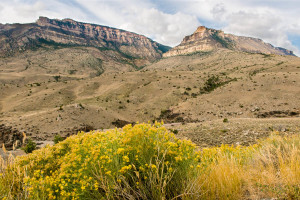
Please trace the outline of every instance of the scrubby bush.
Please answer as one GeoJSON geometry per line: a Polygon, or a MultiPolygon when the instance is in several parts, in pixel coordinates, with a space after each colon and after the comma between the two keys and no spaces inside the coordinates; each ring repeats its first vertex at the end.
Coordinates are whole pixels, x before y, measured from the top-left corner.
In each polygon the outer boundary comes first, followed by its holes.
{"type": "Polygon", "coordinates": [[[223,120],[223,123],[227,123],[228,121],[227,117],[226,119],[225,117],[223,120]]]}
{"type": "Polygon", "coordinates": [[[213,75],[209,77],[204,84],[205,85],[201,88],[200,89],[200,94],[209,93],[216,89],[217,88],[225,85],[233,81],[237,81],[237,78],[232,78],[234,79],[228,78],[226,79],[228,80],[221,80],[219,76],[218,76],[213,75]]]}
{"type": "Polygon", "coordinates": [[[64,138],[59,135],[55,135],[54,140],[53,139],[54,144],[56,144],[64,140],[66,138],[64,138]]]}
{"type": "Polygon", "coordinates": [[[178,134],[178,130],[176,129],[170,129],[171,132],[175,134],[178,134]]]}
{"type": "Polygon", "coordinates": [[[200,92],[203,93],[207,92],[208,93],[212,91],[218,87],[222,85],[222,83],[219,78],[220,77],[216,76],[212,75],[214,76],[209,77],[206,81],[203,88],[200,89],[200,92]]]}
{"type": "Polygon", "coordinates": [[[27,153],[32,153],[36,148],[36,144],[32,139],[28,139],[27,143],[23,149],[25,152],[25,153],[29,154],[27,153]]]}
{"type": "Polygon", "coordinates": [[[22,172],[18,176],[25,184],[21,186],[14,183],[13,176],[14,170],[5,173],[3,178],[6,178],[7,182],[11,184],[12,191],[11,196],[13,200],[22,194],[27,195],[29,199],[135,199],[171,199],[177,196],[181,197],[188,196],[187,186],[192,182],[192,177],[195,177],[198,159],[195,149],[195,145],[188,141],[176,139],[173,134],[169,133],[161,124],[156,124],[152,126],[148,124],[138,124],[133,127],[130,125],[125,126],[122,131],[117,129],[105,132],[99,132],[81,133],[76,136],[72,136],[61,142],[53,146],[44,148],[34,152],[25,157],[20,157],[11,168],[17,168],[22,172]]]}

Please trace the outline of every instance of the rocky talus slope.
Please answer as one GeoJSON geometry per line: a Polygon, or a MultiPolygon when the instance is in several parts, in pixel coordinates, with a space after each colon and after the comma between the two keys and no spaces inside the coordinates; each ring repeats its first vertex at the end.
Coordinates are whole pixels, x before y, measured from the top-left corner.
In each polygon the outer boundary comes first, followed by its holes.
{"type": "Polygon", "coordinates": [[[237,36],[230,34],[225,34],[223,31],[212,29],[207,28],[201,25],[192,35],[186,36],[180,44],[167,52],[162,56],[167,57],[179,55],[189,54],[200,51],[210,51],[222,48],[245,52],[254,53],[272,54],[281,55],[294,55],[293,52],[279,47],[275,47],[270,44],[264,42],[260,39],[248,37],[241,36],[237,36]]]}

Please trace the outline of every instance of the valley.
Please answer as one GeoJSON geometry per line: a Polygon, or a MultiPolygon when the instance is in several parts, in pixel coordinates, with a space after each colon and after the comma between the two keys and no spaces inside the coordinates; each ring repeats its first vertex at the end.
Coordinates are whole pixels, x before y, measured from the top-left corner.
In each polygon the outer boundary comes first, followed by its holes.
{"type": "Polygon", "coordinates": [[[80,22],[70,19],[51,19],[41,16],[35,23],[23,24],[0,24],[0,146],[0,199],[299,199],[300,123],[300,59],[292,51],[266,43],[260,39],[229,34],[200,25],[194,33],[183,38],[180,44],[172,48],[158,43],[143,35],[111,27],[80,22]]]}
{"type": "MultiPolygon", "coordinates": [[[[182,44],[169,51],[174,53],[165,53],[160,49],[163,45],[158,44],[143,36],[96,25],[81,24],[72,20],[52,20],[45,18],[40,18],[37,23],[24,26],[18,25],[16,29],[16,38],[11,41],[18,41],[20,37],[39,37],[40,31],[49,26],[52,33],[42,32],[42,37],[38,39],[36,46],[30,46],[25,42],[20,51],[16,51],[13,47],[15,43],[11,42],[13,56],[4,54],[0,60],[0,124],[13,127],[37,141],[52,141],[55,135],[65,137],[75,134],[80,130],[108,129],[122,126],[128,123],[162,121],[169,123],[191,124],[207,123],[217,120],[259,120],[283,118],[293,121],[299,117],[300,79],[300,58],[290,55],[282,55],[288,51],[283,51],[278,55],[269,53],[281,50],[259,41],[259,45],[270,48],[269,52],[253,52],[250,48],[249,52],[238,49],[226,48],[218,43],[210,34],[220,34],[220,37],[233,37],[216,30],[199,27],[195,33],[183,40],[182,44]],[[199,43],[207,45],[204,49],[196,49],[192,52],[175,55],[176,48],[191,48],[199,43]],[[86,46],[79,43],[90,37],[99,37],[95,41],[86,46]],[[123,46],[127,36],[128,37],[142,38],[143,42],[128,39],[133,43],[123,46]],[[106,46],[100,41],[113,40],[115,46],[106,46]],[[26,32],[26,26],[33,26],[36,33],[32,35],[32,31],[26,32]],[[108,30],[103,36],[95,36],[101,29],[108,30]],[[94,32],[79,32],[85,30],[83,26],[90,28],[94,32]],[[71,31],[76,33],[76,39],[72,36],[66,40],[71,31]],[[130,45],[139,50],[130,51],[130,45]],[[52,35],[47,43],[47,35],[52,35]],[[143,54],[137,55],[132,52],[138,52],[143,54]],[[122,34],[116,36],[114,32],[122,34]]],[[[235,46],[243,46],[243,37],[235,46]]],[[[6,25],[2,32],[10,30],[10,26],[6,25]]],[[[252,41],[251,45],[258,40],[248,39],[252,41]]]]}

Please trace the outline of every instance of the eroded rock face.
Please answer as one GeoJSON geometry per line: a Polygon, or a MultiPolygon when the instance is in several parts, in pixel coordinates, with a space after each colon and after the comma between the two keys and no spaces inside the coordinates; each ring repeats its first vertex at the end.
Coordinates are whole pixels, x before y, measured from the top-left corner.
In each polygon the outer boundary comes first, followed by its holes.
{"type": "Polygon", "coordinates": [[[41,43],[56,44],[54,43],[69,45],[90,46],[113,49],[121,52],[129,56],[154,60],[161,57],[163,53],[167,51],[169,48],[151,40],[145,36],[122,30],[109,27],[85,23],[79,22],[69,19],[59,20],[55,19],[51,19],[44,17],[40,17],[36,23],[28,24],[14,24],[0,25],[0,52],[5,53],[11,53],[18,50],[24,50],[28,48],[35,47],[41,43]]]}
{"type": "Polygon", "coordinates": [[[5,126],[4,124],[0,124],[0,143],[1,147],[0,148],[2,148],[3,143],[5,147],[8,150],[12,150],[14,146],[15,149],[16,148],[20,147],[22,144],[23,138],[23,134],[19,131],[18,130],[13,128],[10,126],[5,126]]]}
{"type": "Polygon", "coordinates": [[[254,38],[249,37],[237,36],[230,34],[226,34],[220,30],[210,29],[203,26],[199,26],[193,34],[184,38],[180,45],[173,48],[167,52],[163,54],[163,57],[167,57],[179,55],[190,54],[199,51],[211,51],[216,49],[223,48],[252,53],[263,53],[267,54],[288,55],[292,55],[294,56],[293,52],[279,47],[274,47],[270,44],[264,42],[260,39],[254,38]]]}
{"type": "Polygon", "coordinates": [[[280,118],[287,117],[299,117],[300,113],[300,112],[296,110],[292,111],[288,110],[277,110],[273,111],[265,112],[260,112],[255,115],[259,118],[265,118],[276,117],[280,118]]]}

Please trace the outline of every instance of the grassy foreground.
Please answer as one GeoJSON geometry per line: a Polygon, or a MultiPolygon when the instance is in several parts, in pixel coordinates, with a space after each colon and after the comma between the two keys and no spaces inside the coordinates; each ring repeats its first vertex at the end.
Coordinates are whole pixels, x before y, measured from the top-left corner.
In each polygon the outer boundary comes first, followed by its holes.
{"type": "Polygon", "coordinates": [[[246,147],[240,146],[235,147],[224,145],[220,147],[197,149],[195,145],[189,141],[177,139],[161,125],[157,123],[153,125],[147,124],[127,125],[121,130],[112,130],[105,132],[80,133],[65,140],[53,146],[40,149],[26,156],[20,157],[13,161],[0,161],[0,199],[7,199],[256,199],[265,198],[300,199],[300,135],[285,137],[275,133],[267,139],[255,145],[246,147]]]}

